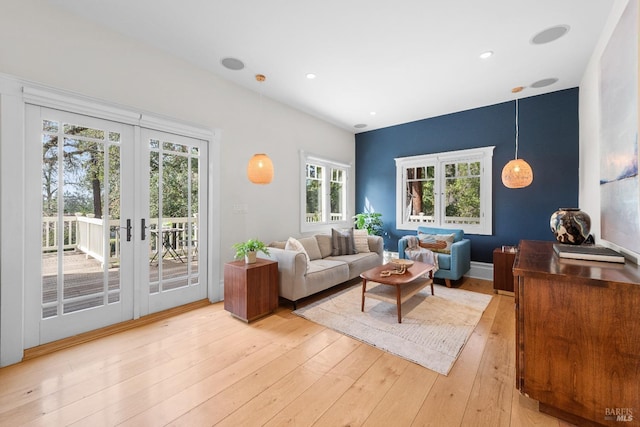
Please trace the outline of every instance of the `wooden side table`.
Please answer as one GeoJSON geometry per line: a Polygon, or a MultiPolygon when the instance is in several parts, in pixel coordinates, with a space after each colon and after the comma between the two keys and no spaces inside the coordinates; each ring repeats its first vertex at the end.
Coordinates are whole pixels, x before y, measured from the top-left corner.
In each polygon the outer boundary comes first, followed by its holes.
{"type": "Polygon", "coordinates": [[[224,308],[236,317],[244,321],[249,322],[271,313],[278,307],[278,262],[258,258],[255,264],[246,264],[244,260],[226,263],[224,267],[224,308]]]}
{"type": "Polygon", "coordinates": [[[512,269],[514,264],[515,258],[517,252],[514,250],[499,248],[493,250],[493,284],[495,293],[506,293],[509,295],[513,295],[514,289],[514,282],[512,269]]]}

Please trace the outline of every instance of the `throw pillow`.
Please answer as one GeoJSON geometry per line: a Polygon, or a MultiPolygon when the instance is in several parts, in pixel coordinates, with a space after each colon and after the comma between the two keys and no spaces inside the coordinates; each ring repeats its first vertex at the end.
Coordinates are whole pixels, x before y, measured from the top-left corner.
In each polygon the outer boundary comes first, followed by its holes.
{"type": "Polygon", "coordinates": [[[320,249],[316,238],[312,236],[313,237],[306,237],[298,239],[304,248],[309,257],[310,260],[314,260],[322,258],[320,249]]]}
{"type": "Polygon", "coordinates": [[[449,254],[451,253],[451,246],[454,242],[455,234],[439,234],[433,235],[429,234],[419,233],[418,238],[420,241],[420,246],[430,249],[434,252],[449,254]]]}
{"type": "Polygon", "coordinates": [[[354,236],[355,248],[358,253],[366,253],[370,252],[368,241],[368,233],[366,229],[356,229],[352,232],[354,232],[354,236]]]}
{"type": "Polygon", "coordinates": [[[315,237],[317,241],[321,254],[321,258],[325,258],[332,255],[332,239],[331,235],[325,234],[316,234],[315,237]]]}
{"type": "Polygon", "coordinates": [[[356,253],[355,246],[353,231],[353,228],[344,230],[340,231],[341,230],[332,229],[332,256],[349,255],[356,253]]]}
{"type": "Polygon", "coordinates": [[[309,268],[309,264],[310,260],[309,256],[304,247],[298,240],[292,237],[289,237],[285,246],[285,250],[290,250],[303,253],[306,259],[307,266],[307,270],[309,268]]]}

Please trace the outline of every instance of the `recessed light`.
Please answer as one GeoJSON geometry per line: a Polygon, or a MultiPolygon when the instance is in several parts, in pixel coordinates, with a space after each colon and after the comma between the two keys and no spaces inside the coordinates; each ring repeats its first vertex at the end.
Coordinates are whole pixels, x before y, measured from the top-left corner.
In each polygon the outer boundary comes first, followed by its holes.
{"type": "Polygon", "coordinates": [[[354,125],[354,128],[361,129],[367,127],[367,124],[358,124],[354,125]]]}
{"type": "Polygon", "coordinates": [[[370,112],[371,117],[372,116],[375,116],[377,114],[375,113],[377,112],[374,111],[370,112]]]}
{"type": "Polygon", "coordinates": [[[478,56],[482,59],[486,59],[492,56],[494,52],[492,51],[486,51],[481,54],[478,56]]]}
{"type": "Polygon", "coordinates": [[[221,60],[221,64],[227,69],[236,71],[241,70],[245,67],[244,63],[240,60],[235,58],[230,57],[226,57],[221,60]]]}
{"type": "Polygon", "coordinates": [[[536,88],[540,88],[545,87],[551,85],[555,83],[560,79],[557,78],[547,78],[535,82],[531,84],[531,87],[536,88]]]}
{"type": "Polygon", "coordinates": [[[533,44],[545,44],[556,40],[565,35],[569,31],[570,27],[567,25],[557,25],[544,30],[538,33],[532,37],[531,42],[533,44]]]}
{"type": "Polygon", "coordinates": [[[308,73],[307,75],[306,73],[306,78],[312,80],[316,78],[317,76],[316,74],[312,73],[308,73]]]}

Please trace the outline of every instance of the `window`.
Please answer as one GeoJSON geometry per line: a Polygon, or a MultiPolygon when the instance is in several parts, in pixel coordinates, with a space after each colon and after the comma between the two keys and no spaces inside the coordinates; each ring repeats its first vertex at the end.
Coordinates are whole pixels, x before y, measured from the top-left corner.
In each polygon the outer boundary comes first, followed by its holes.
{"type": "Polygon", "coordinates": [[[396,213],[397,229],[414,230],[421,225],[448,228],[462,228],[466,233],[491,235],[492,231],[492,159],[494,146],[481,148],[401,158],[396,158],[396,213]]]}
{"type": "Polygon", "coordinates": [[[349,223],[347,198],[348,188],[348,179],[350,166],[332,161],[306,155],[301,152],[301,160],[303,173],[302,188],[302,208],[303,216],[301,222],[302,232],[316,230],[327,225],[345,226],[349,223]]]}

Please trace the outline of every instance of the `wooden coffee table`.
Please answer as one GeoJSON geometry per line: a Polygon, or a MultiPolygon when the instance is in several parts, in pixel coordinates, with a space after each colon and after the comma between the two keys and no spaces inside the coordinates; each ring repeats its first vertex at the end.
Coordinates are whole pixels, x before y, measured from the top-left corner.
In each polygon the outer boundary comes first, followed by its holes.
{"type": "Polygon", "coordinates": [[[362,284],[362,304],[361,311],[364,311],[365,300],[365,296],[391,303],[396,303],[397,309],[398,323],[401,323],[401,305],[410,298],[427,286],[431,285],[431,292],[434,296],[433,277],[433,273],[434,265],[419,262],[415,261],[407,270],[404,274],[392,275],[387,277],[381,276],[381,272],[394,269],[393,264],[387,264],[379,266],[363,272],[360,276],[363,279],[362,284]],[[379,284],[367,291],[367,281],[374,282],[379,284]]]}

